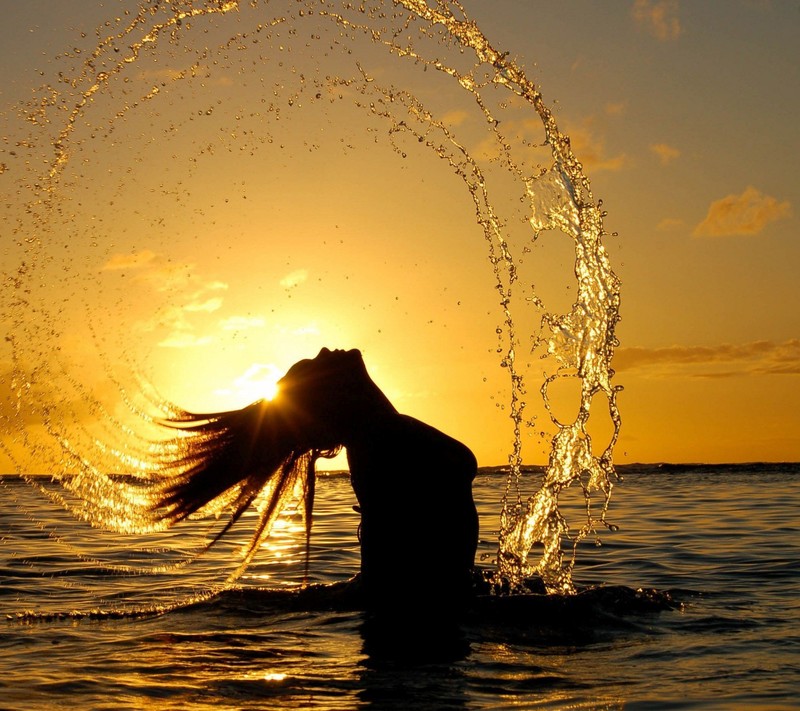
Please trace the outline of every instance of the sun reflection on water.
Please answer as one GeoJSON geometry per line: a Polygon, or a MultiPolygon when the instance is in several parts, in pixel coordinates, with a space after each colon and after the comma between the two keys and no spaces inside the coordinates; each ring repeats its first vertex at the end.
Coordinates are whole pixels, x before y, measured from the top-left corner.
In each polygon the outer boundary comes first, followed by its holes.
{"type": "MultiPolygon", "coordinates": [[[[304,565],[306,556],[305,534],[306,530],[299,504],[294,503],[284,510],[274,522],[270,534],[261,544],[260,549],[264,555],[259,557],[259,564],[246,572],[244,578],[252,583],[268,582],[272,585],[287,585],[287,569],[304,565]]],[[[240,542],[240,555],[244,555],[250,543],[249,538],[243,538],[240,542]]],[[[260,516],[257,511],[251,510],[244,515],[248,518],[260,516]]]]}

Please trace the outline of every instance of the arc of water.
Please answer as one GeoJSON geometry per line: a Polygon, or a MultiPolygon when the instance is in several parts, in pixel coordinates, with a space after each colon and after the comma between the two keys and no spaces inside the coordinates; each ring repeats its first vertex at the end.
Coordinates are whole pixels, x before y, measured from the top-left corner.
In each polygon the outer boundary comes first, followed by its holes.
{"type": "MultiPolygon", "coordinates": [[[[558,229],[569,235],[575,243],[575,273],[579,289],[571,312],[563,315],[544,314],[543,325],[550,334],[537,340],[559,362],[559,371],[542,385],[540,392],[556,430],[542,488],[523,506],[519,483],[522,460],[522,437],[525,385],[516,363],[519,342],[510,300],[517,277],[515,261],[489,198],[480,166],[443,126],[430,116],[424,120],[441,131],[448,149],[441,148],[440,156],[447,159],[464,181],[475,204],[478,221],[486,236],[503,314],[507,347],[501,364],[507,368],[511,386],[511,418],[514,424],[514,444],[510,460],[511,468],[502,516],[499,558],[500,572],[516,582],[532,571],[541,575],[550,590],[571,591],[571,562],[564,564],[560,541],[570,533],[558,510],[558,493],[564,488],[579,481],[586,497],[587,523],[573,538],[573,548],[598,522],[604,522],[614,473],[612,455],[621,424],[617,403],[619,388],[611,385],[611,360],[617,343],[614,333],[619,314],[619,281],[611,269],[603,244],[603,214],[593,198],[588,179],[540,93],[521,68],[491,45],[474,22],[468,20],[461,3],[440,1],[433,7],[423,0],[398,0],[396,4],[431,25],[441,25],[462,47],[471,49],[481,64],[493,67],[491,82],[514,93],[533,107],[540,119],[552,156],[552,167],[535,176],[525,175],[507,153],[507,165],[524,184],[531,204],[530,223],[535,236],[546,229],[558,229]],[[574,423],[561,423],[553,416],[547,389],[556,378],[573,376],[581,379],[580,407],[574,423]],[[586,428],[593,399],[599,394],[605,395],[614,430],[609,445],[596,457],[586,428]],[[534,209],[535,196],[540,190],[553,188],[563,197],[543,216],[534,209]],[[601,516],[595,521],[590,509],[590,493],[599,488],[606,494],[601,516]],[[545,550],[536,566],[528,565],[528,556],[535,543],[542,543],[545,550]]],[[[178,10],[148,27],[145,19],[156,10],[144,7],[120,34],[101,41],[76,83],[87,81],[90,85],[80,93],[54,143],[56,153],[44,181],[46,201],[69,158],[71,140],[77,120],[111,77],[135,61],[144,46],[157,42],[165,31],[176,28],[185,20],[203,15],[228,13],[239,8],[238,0],[219,0],[178,10]],[[101,58],[118,39],[129,36],[140,26],[144,35],[129,45],[126,53],[102,72],[92,73],[93,61],[101,58]]],[[[492,115],[471,75],[461,74],[438,59],[421,58],[428,65],[451,76],[473,96],[488,122],[492,115]]],[[[373,31],[372,36],[399,56],[418,58],[411,47],[401,47],[373,31]]],[[[340,23],[351,24],[328,6],[317,12],[340,23]]],[[[411,130],[400,122],[401,130],[411,130]]]]}

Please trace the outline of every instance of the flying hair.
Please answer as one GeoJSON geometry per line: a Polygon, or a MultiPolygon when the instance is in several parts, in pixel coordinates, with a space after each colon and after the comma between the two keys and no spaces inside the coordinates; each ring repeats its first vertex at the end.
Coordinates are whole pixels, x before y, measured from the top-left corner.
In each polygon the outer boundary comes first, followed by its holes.
{"type": "Polygon", "coordinates": [[[170,417],[159,421],[162,425],[178,431],[169,448],[178,454],[171,458],[166,468],[167,480],[154,494],[150,512],[154,517],[171,525],[205,510],[231,509],[229,520],[208,545],[207,550],[226,535],[248,509],[258,501],[259,521],[237,572],[243,570],[252,560],[262,542],[267,538],[278,515],[298,494],[302,498],[306,540],[306,576],[308,571],[316,476],[316,461],[321,457],[333,457],[340,448],[315,448],[307,438],[287,427],[278,404],[261,400],[239,410],[201,414],[176,409],[170,417]]]}

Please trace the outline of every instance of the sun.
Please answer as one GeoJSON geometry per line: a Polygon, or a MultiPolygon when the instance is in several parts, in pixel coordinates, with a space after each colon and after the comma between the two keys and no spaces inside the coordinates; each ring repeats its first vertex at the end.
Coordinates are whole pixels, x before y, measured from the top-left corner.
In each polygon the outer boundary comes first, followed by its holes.
{"type": "Polygon", "coordinates": [[[217,390],[215,394],[223,396],[234,406],[242,407],[255,401],[264,399],[271,400],[275,397],[278,391],[278,380],[282,377],[283,373],[277,366],[271,363],[252,363],[242,375],[234,379],[230,387],[217,390]]]}

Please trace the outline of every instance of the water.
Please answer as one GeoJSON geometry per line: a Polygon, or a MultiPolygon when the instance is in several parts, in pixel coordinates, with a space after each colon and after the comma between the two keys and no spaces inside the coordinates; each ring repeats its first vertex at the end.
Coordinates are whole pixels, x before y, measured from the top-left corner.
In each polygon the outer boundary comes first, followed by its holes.
{"type": "MultiPolygon", "coordinates": [[[[103,567],[149,557],[168,558],[176,547],[183,553],[199,546],[206,526],[198,521],[180,527],[172,540],[150,541],[90,530],[15,476],[3,478],[0,609],[6,616],[0,648],[0,697],[6,709],[52,708],[67,705],[86,708],[353,708],[406,709],[410,703],[422,708],[793,708],[800,683],[800,634],[798,630],[800,465],[624,467],[616,508],[623,527],[603,535],[601,547],[586,547],[575,566],[577,587],[597,584],[653,587],[670,592],[680,609],[635,613],[597,600],[587,612],[574,602],[562,616],[531,611],[510,619],[475,617],[463,626],[470,648],[454,659],[409,663],[365,653],[361,613],[318,603],[303,605],[269,591],[291,588],[302,580],[304,539],[301,521],[289,518],[276,543],[280,559],[264,550],[235,588],[193,605],[178,604],[224,578],[231,551],[212,550],[208,556],[170,572],[135,576],[103,567]],[[163,606],[164,614],[138,617],[132,611],[163,606]],[[78,560],[75,550],[100,560],[78,560]]],[[[311,581],[339,582],[359,569],[352,493],[346,477],[321,479],[312,553],[311,581]]],[[[474,485],[482,524],[481,554],[494,556],[504,474],[484,469],[474,485]]]]}

